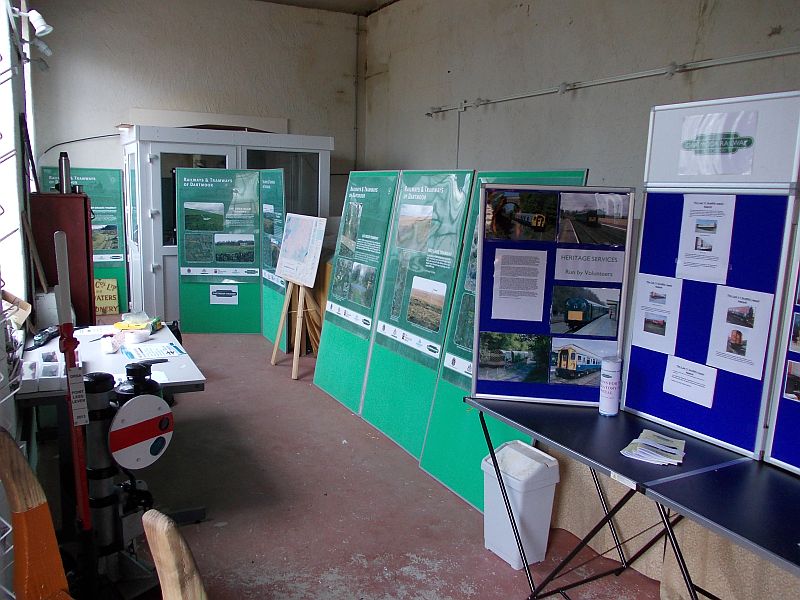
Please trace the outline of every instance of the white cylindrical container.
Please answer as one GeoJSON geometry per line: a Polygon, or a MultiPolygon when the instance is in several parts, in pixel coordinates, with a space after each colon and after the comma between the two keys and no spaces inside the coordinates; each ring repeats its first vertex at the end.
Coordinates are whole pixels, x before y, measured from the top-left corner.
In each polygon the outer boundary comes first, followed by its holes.
{"type": "Polygon", "coordinates": [[[613,416],[617,414],[619,410],[619,406],[621,390],[621,382],[622,360],[616,356],[606,357],[602,358],[599,404],[599,411],[601,415],[608,416],[613,416]]]}

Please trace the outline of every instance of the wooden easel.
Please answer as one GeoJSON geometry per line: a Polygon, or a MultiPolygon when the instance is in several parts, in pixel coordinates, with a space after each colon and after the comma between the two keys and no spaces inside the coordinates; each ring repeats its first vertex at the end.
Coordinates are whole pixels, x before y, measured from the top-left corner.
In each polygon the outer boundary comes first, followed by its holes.
{"type": "Polygon", "coordinates": [[[291,379],[298,380],[299,360],[301,353],[305,354],[305,339],[304,330],[307,331],[309,339],[315,352],[319,349],[321,330],[321,314],[320,307],[314,299],[311,290],[305,286],[288,280],[284,302],[279,321],[271,361],[272,366],[276,364],[280,338],[289,315],[292,296],[294,289],[298,288],[298,297],[294,335],[292,371],[291,379]]]}

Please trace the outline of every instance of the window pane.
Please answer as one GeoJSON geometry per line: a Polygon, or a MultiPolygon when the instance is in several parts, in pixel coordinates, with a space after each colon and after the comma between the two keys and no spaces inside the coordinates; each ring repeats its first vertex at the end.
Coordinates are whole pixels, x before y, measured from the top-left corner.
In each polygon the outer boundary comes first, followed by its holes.
{"type": "Polygon", "coordinates": [[[283,169],[284,173],[285,206],[287,212],[312,216],[319,216],[319,154],[315,152],[298,152],[259,150],[247,149],[246,168],[251,169],[283,169]]]}

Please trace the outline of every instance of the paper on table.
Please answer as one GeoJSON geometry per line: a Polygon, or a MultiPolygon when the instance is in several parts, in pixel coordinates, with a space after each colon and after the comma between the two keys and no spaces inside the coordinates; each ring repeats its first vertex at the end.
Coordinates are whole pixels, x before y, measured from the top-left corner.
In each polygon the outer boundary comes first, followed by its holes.
{"type": "Polygon", "coordinates": [[[542,321],[547,259],[547,251],[497,249],[494,262],[494,271],[492,305],[492,319],[508,319],[528,321],[542,321]]]}
{"type": "Polygon", "coordinates": [[[707,194],[685,194],[684,199],[678,260],[676,267],[676,277],[706,282],[725,284],[727,280],[734,213],[736,199],[735,195],[707,194]]]}
{"type": "Polygon", "coordinates": [[[712,408],[717,374],[717,369],[670,355],[667,359],[667,363],[662,388],[664,392],[705,407],[712,408]]]}
{"type": "Polygon", "coordinates": [[[773,301],[773,294],[722,286],[716,288],[716,294],[709,345],[706,363],[724,370],[760,380],[765,359],[773,301]]]}
{"type": "Polygon", "coordinates": [[[641,273],[636,278],[635,314],[632,344],[666,354],[674,354],[676,342],[680,304],[682,291],[682,280],[641,273]]]}
{"type": "Polygon", "coordinates": [[[181,356],[186,354],[185,350],[177,344],[172,343],[160,344],[148,343],[131,346],[126,345],[121,348],[121,352],[129,359],[134,360],[156,358],[167,358],[181,356]]]}

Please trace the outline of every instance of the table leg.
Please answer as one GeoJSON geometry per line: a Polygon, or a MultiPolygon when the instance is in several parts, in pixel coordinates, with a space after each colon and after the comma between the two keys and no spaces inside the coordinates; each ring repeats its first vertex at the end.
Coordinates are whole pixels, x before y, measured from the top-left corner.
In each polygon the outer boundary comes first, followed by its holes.
{"type": "MultiPolygon", "coordinates": [[[[623,551],[613,520],[609,520],[608,525],[618,553],[622,565],[627,569],[628,563],[623,551]]],[[[599,497],[603,510],[606,515],[608,514],[608,505],[595,470],[590,468],[591,475],[599,497]]]]}
{"type": "Polygon", "coordinates": [[[696,589],[693,583],[681,551],[671,523],[667,515],[666,510],[660,503],[656,503],[660,515],[667,535],[671,545],[689,594],[690,600],[698,600],[696,589]]]}
{"type": "Polygon", "coordinates": [[[525,572],[532,594],[536,594],[536,589],[528,562],[513,512],[508,496],[490,436],[482,410],[479,414],[480,421],[493,465],[500,489],[508,515],[522,561],[525,572]]]}

